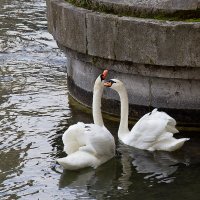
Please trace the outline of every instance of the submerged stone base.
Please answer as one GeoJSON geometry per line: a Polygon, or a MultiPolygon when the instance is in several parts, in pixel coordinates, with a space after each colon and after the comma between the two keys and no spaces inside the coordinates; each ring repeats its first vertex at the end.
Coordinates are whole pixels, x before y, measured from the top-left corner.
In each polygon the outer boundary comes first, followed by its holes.
{"type": "MultiPolygon", "coordinates": [[[[191,69],[185,68],[175,69],[175,67],[162,67],[150,65],[149,66],[136,64],[125,62],[120,62],[96,58],[78,53],[60,45],[59,45],[61,49],[63,49],[68,59],[67,67],[68,77],[68,88],[70,93],[76,100],[85,105],[91,107],[92,103],[93,87],[96,77],[101,73],[103,69],[109,69],[108,79],[112,78],[116,78],[124,82],[128,91],[130,111],[129,112],[129,119],[136,120],[156,107],[161,111],[165,111],[171,116],[175,118],[180,126],[199,127],[200,129],[200,110],[198,106],[200,101],[200,78],[199,80],[200,68],[195,68],[191,69]],[[195,80],[187,80],[189,76],[195,80]]],[[[102,103],[102,110],[107,113],[113,114],[119,116],[120,114],[120,103],[118,94],[114,91],[108,88],[105,88],[102,103]]]]}
{"type": "MultiPolygon", "coordinates": [[[[200,30],[200,22],[174,21],[149,19],[139,18],[103,13],[88,9],[77,7],[62,0],[47,0],[48,14],[48,28],[58,43],[60,48],[63,49],[68,59],[67,69],[68,71],[68,84],[71,95],[84,104],[90,106],[92,101],[92,92],[95,79],[101,73],[103,69],[110,69],[109,78],[117,78],[124,82],[128,91],[130,110],[129,117],[138,119],[143,115],[156,107],[166,112],[177,120],[180,125],[200,127],[200,30]]],[[[119,115],[120,105],[118,94],[107,87],[103,99],[103,111],[114,114],[119,115]]],[[[199,6],[198,1],[194,1],[194,8],[194,12],[198,13],[199,6]]],[[[171,8],[167,6],[166,12],[171,8]]]]}

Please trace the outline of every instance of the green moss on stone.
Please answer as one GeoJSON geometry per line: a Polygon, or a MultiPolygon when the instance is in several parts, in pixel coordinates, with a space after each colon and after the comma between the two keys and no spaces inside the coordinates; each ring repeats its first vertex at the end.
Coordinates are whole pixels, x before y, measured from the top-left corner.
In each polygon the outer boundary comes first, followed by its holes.
{"type": "Polygon", "coordinates": [[[161,10],[152,12],[147,11],[143,10],[137,10],[129,9],[128,7],[124,7],[119,5],[106,5],[100,2],[94,2],[91,0],[66,0],[66,2],[68,2],[78,7],[81,7],[86,9],[109,14],[112,14],[116,15],[120,17],[124,16],[131,17],[146,18],[159,20],[168,21],[179,21],[196,22],[200,22],[200,9],[193,11],[188,10],[178,11],[171,13],[167,13],[161,10]]]}
{"type": "Polygon", "coordinates": [[[98,59],[97,57],[92,57],[92,64],[95,65],[97,63],[98,59]]]}
{"type": "Polygon", "coordinates": [[[191,22],[200,22],[200,18],[195,18],[197,19],[188,19],[184,21],[191,22]]]}

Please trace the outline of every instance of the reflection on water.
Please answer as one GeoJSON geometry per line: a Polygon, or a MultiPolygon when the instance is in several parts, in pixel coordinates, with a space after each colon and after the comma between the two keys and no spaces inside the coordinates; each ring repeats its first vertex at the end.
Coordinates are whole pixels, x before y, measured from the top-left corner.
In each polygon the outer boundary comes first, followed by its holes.
{"type": "Polygon", "coordinates": [[[172,182],[175,178],[173,175],[177,170],[178,169],[178,165],[181,164],[188,165],[189,163],[189,158],[185,158],[185,154],[181,151],[172,153],[159,151],[153,152],[151,152],[134,148],[127,147],[127,146],[122,145],[119,149],[123,156],[121,157],[126,157],[126,159],[130,158],[131,162],[128,164],[134,166],[136,171],[144,175],[144,179],[148,179],[151,181],[155,181],[159,183],[163,182],[168,183],[172,182]]]}
{"type": "Polygon", "coordinates": [[[64,171],[61,175],[59,185],[60,188],[64,188],[67,187],[71,189],[76,188],[82,188],[83,191],[87,191],[87,195],[88,195],[92,198],[102,199],[103,197],[107,197],[108,192],[112,189],[116,174],[116,168],[114,160],[112,160],[108,163],[107,163],[101,167],[96,170],[90,169],[86,169],[79,172],[74,172],[64,171]]]}
{"type": "Polygon", "coordinates": [[[118,142],[117,135],[118,122],[105,120],[106,125],[115,136],[117,147],[117,156],[107,163],[95,170],[87,169],[76,172],[65,171],[55,162],[56,158],[64,156],[61,136],[68,126],[79,121],[92,122],[91,113],[82,110],[68,94],[66,75],[66,59],[60,51],[52,37],[47,31],[47,24],[45,15],[46,5],[44,0],[22,0],[18,1],[12,0],[1,0],[0,16],[0,128],[0,199],[23,199],[27,200],[44,199],[119,199],[167,199],[199,199],[200,174],[199,170],[200,164],[200,141],[199,137],[193,137],[180,151],[172,153],[142,151],[128,147],[118,142]]]}

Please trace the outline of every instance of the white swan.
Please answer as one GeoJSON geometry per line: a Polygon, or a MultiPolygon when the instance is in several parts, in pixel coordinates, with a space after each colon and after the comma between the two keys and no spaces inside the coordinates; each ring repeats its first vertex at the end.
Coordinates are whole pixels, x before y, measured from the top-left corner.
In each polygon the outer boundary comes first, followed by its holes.
{"type": "Polygon", "coordinates": [[[101,97],[103,92],[104,86],[104,80],[107,75],[108,70],[104,70],[104,72],[100,75],[97,78],[94,85],[93,96],[93,116],[94,124],[85,124],[79,121],[76,125],[71,125],[65,132],[62,137],[62,140],[64,144],[64,151],[69,155],[66,157],[57,159],[58,163],[62,165],[66,169],[71,170],[75,170],[87,167],[91,167],[96,168],[110,159],[115,155],[115,143],[114,138],[110,132],[105,128],[102,117],[101,110],[101,97]]]}
{"type": "Polygon", "coordinates": [[[177,139],[172,136],[179,131],[175,128],[176,121],[166,113],[157,111],[157,109],[155,109],[151,112],[144,115],[134,126],[130,132],[128,126],[128,97],[126,89],[123,83],[116,79],[112,79],[104,83],[104,86],[109,87],[117,91],[120,97],[121,103],[121,116],[118,134],[119,139],[124,143],[131,146],[135,147],[139,149],[143,149],[151,151],[159,150],[168,151],[173,151],[179,149],[183,145],[185,141],[189,140],[189,138],[185,138],[177,139]]]}

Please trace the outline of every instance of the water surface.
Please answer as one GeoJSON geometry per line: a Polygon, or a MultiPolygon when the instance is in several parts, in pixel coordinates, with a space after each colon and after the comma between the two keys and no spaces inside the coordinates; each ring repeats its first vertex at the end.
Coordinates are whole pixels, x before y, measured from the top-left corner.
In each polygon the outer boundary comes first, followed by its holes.
{"type": "Polygon", "coordinates": [[[62,151],[63,145],[61,139],[63,133],[70,125],[79,121],[92,122],[91,113],[84,110],[68,95],[67,85],[66,62],[67,58],[61,53],[52,37],[47,31],[46,10],[45,0],[1,0],[0,15],[0,136],[0,199],[7,199],[11,200],[20,199],[34,200],[39,199],[43,200],[48,199],[65,200],[78,199],[135,199],[139,200],[164,199],[200,199],[200,139],[194,136],[181,150],[173,153],[157,152],[152,153],[131,148],[119,143],[116,137],[118,123],[113,121],[105,120],[107,126],[116,138],[117,148],[117,155],[109,162],[95,170],[87,169],[76,172],[65,171],[55,162],[56,158],[66,156],[62,151]]]}

